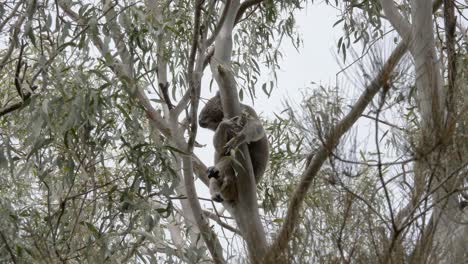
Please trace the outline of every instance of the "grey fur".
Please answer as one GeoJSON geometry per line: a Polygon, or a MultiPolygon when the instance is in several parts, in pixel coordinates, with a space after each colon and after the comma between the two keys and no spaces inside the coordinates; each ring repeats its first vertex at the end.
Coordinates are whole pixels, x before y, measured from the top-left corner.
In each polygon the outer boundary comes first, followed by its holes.
{"type": "Polygon", "coordinates": [[[236,179],[235,172],[232,166],[232,161],[231,150],[236,150],[242,143],[247,143],[253,167],[256,183],[260,181],[266,169],[269,158],[269,144],[262,124],[253,108],[247,105],[241,104],[241,115],[232,119],[225,119],[223,113],[219,92],[216,96],[210,99],[202,110],[199,116],[199,126],[215,131],[213,142],[215,150],[214,166],[209,168],[207,173],[210,180],[210,193],[213,200],[219,202],[226,201],[231,202],[236,200],[237,196],[236,179]]]}

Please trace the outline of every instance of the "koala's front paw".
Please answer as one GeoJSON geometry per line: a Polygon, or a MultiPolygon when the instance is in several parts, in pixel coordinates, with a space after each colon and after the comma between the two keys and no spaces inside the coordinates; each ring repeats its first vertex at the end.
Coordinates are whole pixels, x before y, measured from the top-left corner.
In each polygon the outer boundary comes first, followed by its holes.
{"type": "Polygon", "coordinates": [[[245,135],[243,134],[239,134],[237,135],[227,142],[224,148],[224,154],[226,155],[230,155],[231,150],[236,149],[242,144],[245,142],[245,135]]]}
{"type": "Polygon", "coordinates": [[[214,166],[212,166],[207,169],[207,174],[209,179],[212,178],[218,179],[219,177],[219,170],[214,166]]]}
{"type": "Polygon", "coordinates": [[[212,200],[216,202],[219,202],[220,203],[224,201],[224,200],[221,195],[220,193],[217,193],[212,195],[212,200]]]}
{"type": "Polygon", "coordinates": [[[238,139],[239,138],[235,137],[233,138],[227,142],[224,148],[224,155],[230,155],[231,150],[237,148],[239,144],[238,143],[238,139]]]}

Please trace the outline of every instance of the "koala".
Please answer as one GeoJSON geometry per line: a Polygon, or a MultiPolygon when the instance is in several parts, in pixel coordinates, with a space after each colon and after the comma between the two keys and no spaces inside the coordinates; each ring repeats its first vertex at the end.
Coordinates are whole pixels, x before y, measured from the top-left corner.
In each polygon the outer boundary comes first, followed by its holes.
{"type": "Polygon", "coordinates": [[[232,163],[234,157],[230,156],[231,151],[246,143],[248,147],[255,178],[257,184],[260,181],[266,169],[269,158],[269,144],[263,127],[254,109],[248,105],[241,104],[241,112],[240,116],[230,119],[224,118],[223,110],[219,91],[216,96],[210,99],[202,110],[199,116],[199,126],[214,131],[213,144],[215,149],[214,166],[208,168],[209,187],[211,196],[213,201],[220,202],[226,201],[231,202],[235,200],[237,196],[237,188],[235,182],[236,178],[232,163]]]}

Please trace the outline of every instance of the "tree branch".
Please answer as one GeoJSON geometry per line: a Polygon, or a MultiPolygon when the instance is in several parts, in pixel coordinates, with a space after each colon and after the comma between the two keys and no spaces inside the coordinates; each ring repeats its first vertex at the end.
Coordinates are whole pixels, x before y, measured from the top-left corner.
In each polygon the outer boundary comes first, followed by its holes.
{"type": "Polygon", "coordinates": [[[447,132],[447,137],[450,138],[454,131],[456,122],[457,100],[455,100],[455,95],[457,91],[456,83],[457,75],[456,59],[455,42],[455,34],[456,18],[454,12],[454,0],[444,0],[444,14],[445,34],[446,38],[447,58],[448,83],[447,96],[446,100],[447,116],[447,122],[446,126],[447,132]]]}
{"type": "MultiPolygon", "coordinates": [[[[32,93],[28,91],[27,92],[23,94],[23,97],[21,101],[17,102],[5,107],[0,109],[0,117],[1,117],[16,110],[20,109],[25,106],[29,102],[28,100],[32,95],[32,93]]],[[[37,89],[37,86],[35,86],[31,87],[32,92],[33,91],[37,89]]]]}
{"type": "Polygon", "coordinates": [[[396,7],[395,3],[391,0],[380,0],[380,3],[385,14],[387,18],[392,25],[398,32],[400,35],[408,45],[410,44],[411,30],[411,26],[409,22],[402,16],[396,7]]]}
{"type": "Polygon", "coordinates": [[[235,19],[235,24],[237,24],[240,20],[248,8],[249,8],[255,5],[259,4],[265,0],[245,0],[240,6],[235,19]]]}
{"type": "MultiPolygon", "coordinates": [[[[251,263],[260,263],[266,251],[267,245],[265,232],[261,223],[257,201],[256,184],[250,157],[247,146],[245,144],[240,147],[242,153],[239,162],[242,166],[235,167],[237,174],[235,183],[238,190],[242,190],[242,195],[238,194],[235,203],[228,205],[233,207],[233,215],[247,245],[251,263]]],[[[211,66],[211,70],[219,88],[222,106],[225,118],[231,118],[239,115],[241,110],[236,85],[236,81],[230,69],[231,65],[232,45],[232,34],[236,19],[240,5],[239,0],[232,0],[231,5],[225,21],[219,33],[216,37],[214,55],[210,62],[211,66]]]]}
{"type": "Polygon", "coordinates": [[[266,263],[275,263],[284,251],[294,231],[304,199],[315,177],[328,156],[330,151],[336,146],[341,138],[352,126],[358,119],[380,89],[389,79],[392,72],[401,58],[407,52],[407,46],[402,41],[392,53],[383,67],[373,81],[368,85],[351,110],[330,132],[326,138],[325,142],[315,154],[310,164],[301,177],[301,180],[293,194],[289,204],[285,221],[277,237],[269,249],[265,259],[266,263]]]}
{"type": "MultiPolygon", "coordinates": [[[[194,25],[192,37],[192,44],[188,64],[188,74],[191,107],[190,115],[191,127],[187,147],[187,153],[193,153],[194,146],[198,128],[197,116],[201,83],[202,72],[201,70],[203,63],[203,54],[200,53],[197,60],[197,53],[200,34],[202,0],[197,0],[195,3],[194,20],[194,25]]],[[[213,259],[213,263],[224,263],[226,262],[223,256],[223,251],[220,243],[216,235],[210,227],[208,222],[205,218],[198,199],[193,177],[193,166],[192,155],[182,157],[183,163],[184,181],[188,200],[196,223],[199,229],[205,243],[213,259]]]]}
{"type": "MultiPolygon", "coordinates": [[[[236,17],[234,22],[234,26],[238,24],[241,18],[247,9],[255,5],[260,4],[260,3],[265,0],[247,0],[241,4],[237,12],[236,17]]],[[[205,46],[210,46],[209,48],[206,52],[205,60],[204,61],[203,66],[204,64],[203,70],[209,64],[209,60],[213,57],[215,51],[215,47],[209,45],[213,42],[208,42],[211,43],[205,46]]],[[[225,18],[227,14],[225,15],[224,16],[224,11],[228,11],[227,7],[226,9],[223,9],[223,15],[221,15],[221,19],[225,18]]],[[[220,26],[219,30],[222,30],[221,29],[224,24],[220,21],[218,24],[220,26]]],[[[218,32],[211,37],[215,37],[217,36],[219,32],[218,32]]],[[[231,4],[231,0],[229,0],[227,4],[231,4]]],[[[215,33],[217,29],[218,31],[218,28],[216,28],[215,33]]]]}
{"type": "Polygon", "coordinates": [[[0,231],[0,236],[7,250],[10,255],[12,262],[16,264],[17,262],[16,257],[7,240],[3,233],[3,232],[0,231]]]}
{"type": "Polygon", "coordinates": [[[213,220],[217,223],[222,227],[227,229],[232,232],[240,236],[242,236],[242,233],[237,229],[226,223],[222,221],[221,220],[219,216],[211,212],[204,210],[203,211],[203,212],[205,215],[206,216],[213,220]]]}
{"type": "Polygon", "coordinates": [[[10,57],[17,43],[18,35],[20,31],[20,29],[26,17],[24,13],[23,15],[19,17],[14,26],[10,37],[11,39],[8,49],[3,57],[0,61],[0,72],[2,71],[10,57]]]}

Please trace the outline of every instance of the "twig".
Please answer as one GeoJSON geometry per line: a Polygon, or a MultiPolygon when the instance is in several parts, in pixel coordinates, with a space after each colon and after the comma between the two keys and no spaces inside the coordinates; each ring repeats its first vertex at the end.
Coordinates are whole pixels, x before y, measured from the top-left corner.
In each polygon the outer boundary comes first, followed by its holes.
{"type": "MultiPolygon", "coordinates": [[[[16,110],[20,109],[27,104],[28,100],[32,95],[31,92],[26,92],[23,96],[23,100],[16,103],[14,103],[1,109],[0,110],[0,117],[1,117],[16,110]]],[[[33,91],[37,89],[37,86],[35,86],[31,87],[32,92],[33,91]]]]}
{"type": "Polygon", "coordinates": [[[255,5],[259,4],[264,1],[262,0],[245,0],[240,6],[235,19],[235,24],[237,24],[240,20],[248,8],[249,8],[255,5]]]}
{"type": "Polygon", "coordinates": [[[454,130],[456,122],[456,111],[457,101],[454,96],[456,93],[456,88],[457,71],[456,62],[455,39],[455,33],[456,19],[454,13],[454,0],[444,0],[444,16],[445,30],[447,53],[447,60],[448,82],[447,97],[446,101],[447,115],[447,126],[449,137],[454,130]]]}
{"type": "Polygon", "coordinates": [[[3,233],[3,232],[0,231],[0,236],[2,240],[6,247],[7,251],[8,251],[13,262],[14,263],[16,264],[17,263],[16,256],[15,257],[14,253],[9,245],[7,240],[6,239],[6,238],[3,233]]]}
{"type": "Polygon", "coordinates": [[[223,227],[240,236],[242,236],[241,232],[237,229],[226,223],[222,221],[221,220],[219,216],[211,212],[204,210],[203,211],[204,215],[215,221],[217,223],[222,227],[223,227]]]}

